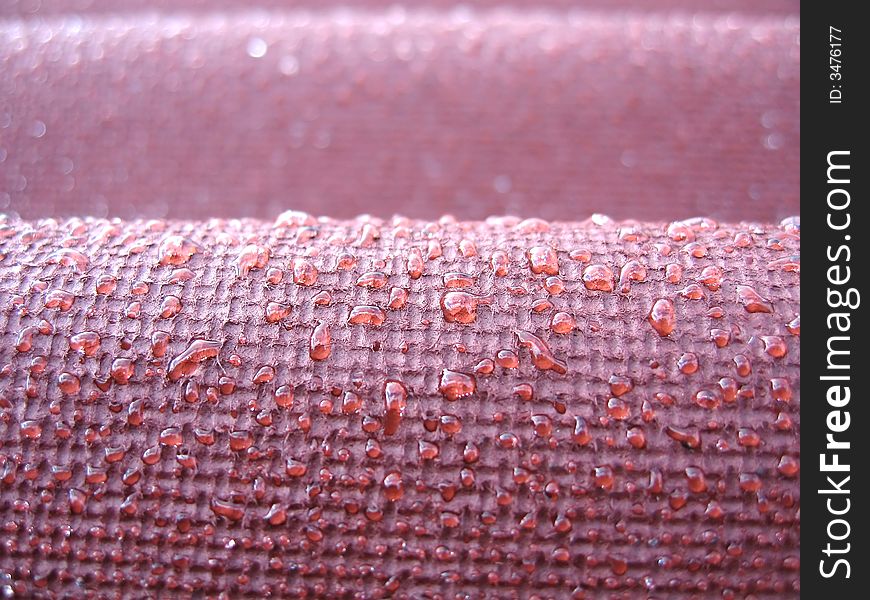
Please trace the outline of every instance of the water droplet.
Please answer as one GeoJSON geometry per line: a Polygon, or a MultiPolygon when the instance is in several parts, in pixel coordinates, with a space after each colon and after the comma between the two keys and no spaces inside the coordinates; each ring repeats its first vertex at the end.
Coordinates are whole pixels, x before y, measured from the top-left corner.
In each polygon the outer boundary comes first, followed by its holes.
{"type": "Polygon", "coordinates": [[[615,374],[610,377],[608,381],[610,388],[612,394],[617,397],[621,397],[633,389],[633,383],[630,377],[615,375],[615,374]]]}
{"type": "Polygon", "coordinates": [[[420,278],[423,274],[424,264],[421,251],[417,248],[412,248],[409,252],[407,260],[407,271],[410,278],[415,280],[420,278]]]}
{"type": "Polygon", "coordinates": [[[438,420],[438,424],[441,428],[442,432],[447,435],[455,435],[461,431],[462,431],[462,419],[461,419],[455,415],[446,414],[448,415],[441,415],[438,420]]]}
{"type": "Polygon", "coordinates": [[[615,480],[614,474],[612,468],[608,466],[596,466],[593,470],[593,481],[596,486],[604,490],[608,491],[612,490],[615,480]]]}
{"type": "Polygon", "coordinates": [[[644,432],[641,427],[636,426],[629,428],[626,432],[626,439],[633,448],[640,449],[644,448],[646,445],[646,440],[644,432]]]}
{"type": "Polygon", "coordinates": [[[799,463],[794,457],[787,455],[783,455],[780,459],[777,465],[777,470],[783,475],[787,477],[795,477],[799,471],[799,463]]]}
{"type": "Polygon", "coordinates": [[[365,451],[368,458],[377,459],[382,456],[382,450],[380,444],[377,440],[371,438],[366,441],[365,451]]]}
{"type": "Polygon", "coordinates": [[[704,473],[700,467],[694,466],[689,466],[685,468],[685,475],[687,479],[687,486],[690,492],[695,493],[701,493],[707,490],[707,485],[704,473]]]}
{"type": "Polygon", "coordinates": [[[666,278],[669,283],[676,284],[680,282],[682,278],[683,270],[682,266],[678,264],[668,264],[666,267],[666,278]]]}
{"type": "Polygon", "coordinates": [[[459,244],[459,251],[461,256],[465,258],[469,258],[473,257],[477,255],[477,251],[476,246],[472,240],[466,239],[462,239],[459,244]]]}
{"type": "Polygon", "coordinates": [[[315,294],[312,298],[312,303],[317,306],[329,306],[332,301],[332,297],[329,291],[324,290],[315,294]]]}
{"type": "Polygon", "coordinates": [[[776,377],[778,378],[771,378],[769,383],[772,397],[778,401],[789,403],[792,398],[792,389],[788,379],[776,377]]]}
{"type": "Polygon", "coordinates": [[[373,272],[367,272],[361,275],[357,280],[356,285],[362,287],[366,287],[374,289],[379,289],[386,285],[387,281],[387,277],[384,273],[372,271],[373,272]]]}
{"type": "Polygon", "coordinates": [[[690,283],[684,288],[678,292],[680,296],[689,300],[699,300],[704,299],[706,295],[702,287],[696,283],[690,283]]]}
{"type": "Polygon", "coordinates": [[[490,261],[490,265],[495,276],[500,277],[506,276],[509,272],[510,260],[507,254],[504,251],[498,250],[493,252],[490,261]]]}
{"type": "Polygon", "coordinates": [[[515,369],[520,366],[520,357],[512,350],[504,349],[498,351],[495,356],[495,360],[496,364],[504,369],[515,369]]]}
{"type": "Polygon", "coordinates": [[[304,258],[297,258],[292,261],[293,282],[298,285],[303,286],[313,286],[317,281],[319,273],[317,268],[308,260],[304,258]]]}
{"type": "Polygon", "coordinates": [[[680,428],[672,426],[667,426],[665,430],[666,434],[672,439],[679,442],[688,448],[693,449],[700,448],[701,442],[700,435],[697,430],[686,428],[680,428]]]}
{"type": "Polygon", "coordinates": [[[374,326],[379,326],[383,324],[386,318],[386,314],[378,306],[359,305],[352,308],[347,319],[347,323],[352,325],[359,324],[374,326]]]}
{"type": "Polygon", "coordinates": [[[737,374],[742,377],[746,377],[750,375],[751,371],[751,364],[749,360],[745,355],[739,354],[734,357],[733,360],[737,374]]]}
{"type": "Polygon", "coordinates": [[[33,346],[33,337],[39,333],[39,329],[35,326],[29,326],[22,329],[19,333],[16,344],[16,350],[21,353],[29,352],[33,346]]]}
{"type": "Polygon", "coordinates": [[[71,514],[82,514],[85,510],[87,499],[86,493],[81,490],[76,488],[71,488],[68,493],[68,499],[69,509],[71,514]]]}
{"type": "Polygon", "coordinates": [[[788,323],[786,325],[787,330],[793,335],[800,336],[800,315],[798,315],[788,323]]]}
{"type": "Polygon", "coordinates": [[[357,264],[357,258],[350,254],[345,253],[339,256],[336,267],[339,270],[343,270],[348,271],[353,269],[357,264]]]}
{"type": "Polygon", "coordinates": [[[706,316],[710,318],[719,319],[723,318],[725,314],[724,310],[718,306],[713,306],[706,312],[706,316]]]}
{"type": "Polygon", "coordinates": [[[576,326],[575,318],[566,312],[556,312],[552,317],[550,321],[550,328],[554,333],[561,334],[566,334],[571,333],[576,326]]]}
{"type": "Polygon", "coordinates": [[[677,367],[681,373],[688,375],[696,373],[699,367],[699,363],[697,355],[691,352],[687,352],[680,356],[677,362],[677,367]]]}
{"type": "Polygon", "coordinates": [[[304,476],[307,472],[307,465],[295,458],[290,457],[285,460],[285,472],[288,476],[297,478],[304,476]]]}
{"type": "Polygon", "coordinates": [[[151,353],[156,358],[162,358],[166,353],[170,339],[170,335],[166,332],[160,331],[155,331],[151,337],[151,353]]]}
{"type": "Polygon", "coordinates": [[[734,237],[734,245],[739,248],[747,248],[752,246],[753,242],[751,237],[748,233],[742,232],[738,232],[734,237]]]}
{"type": "Polygon", "coordinates": [[[779,336],[762,336],[761,339],[764,345],[764,349],[767,354],[775,358],[781,358],[787,354],[787,346],[784,339],[779,336]]]}
{"type": "Polygon", "coordinates": [[[670,224],[667,229],[667,234],[670,239],[675,242],[686,241],[692,241],[696,238],[694,232],[685,222],[677,221],[670,224]]]}
{"type": "Polygon", "coordinates": [[[769,262],[767,266],[768,270],[781,270],[787,272],[791,272],[800,273],[800,254],[792,255],[769,262]]]}
{"type": "Polygon", "coordinates": [[[229,433],[229,446],[231,451],[236,452],[241,452],[246,450],[253,445],[253,437],[249,431],[243,430],[234,430],[229,433]]]}
{"type": "Polygon", "coordinates": [[[757,447],[761,445],[761,439],[757,432],[750,428],[743,427],[738,429],[738,445],[745,447],[757,447]]]}
{"type": "Polygon", "coordinates": [[[302,211],[288,210],[278,216],[274,225],[275,228],[284,227],[290,227],[313,226],[317,224],[317,221],[315,217],[302,211]]]}
{"type": "Polygon", "coordinates": [[[710,331],[710,338],[718,348],[723,348],[729,344],[731,335],[731,332],[728,330],[717,328],[712,328],[710,331]]]}
{"type": "Polygon", "coordinates": [[[591,439],[591,435],[586,420],[580,416],[575,416],[575,422],[572,437],[574,442],[580,445],[587,445],[591,439]]]}
{"type": "Polygon", "coordinates": [[[181,300],[177,297],[169,294],[163,301],[161,305],[161,310],[160,317],[167,319],[174,317],[181,311],[182,307],[181,300]]]}
{"type": "Polygon", "coordinates": [[[84,273],[89,265],[89,260],[85,255],[78,251],[68,248],[64,248],[53,253],[46,258],[46,264],[58,264],[62,266],[72,266],[80,273],[84,273]]]}
{"type": "Polygon", "coordinates": [[[117,279],[113,276],[104,274],[97,279],[96,286],[96,290],[97,294],[106,295],[113,293],[117,285],[117,279]]]}
{"type": "Polygon", "coordinates": [[[384,431],[385,435],[393,435],[397,432],[406,409],[407,403],[407,391],[405,387],[401,382],[393,380],[387,380],[384,385],[385,419],[384,431]]]}
{"type": "Polygon", "coordinates": [[[525,402],[531,401],[534,396],[534,388],[531,384],[523,382],[518,384],[514,386],[512,390],[515,395],[521,400],[525,402]]]}
{"type": "Polygon", "coordinates": [[[42,433],[42,428],[38,421],[32,420],[26,420],[21,422],[19,431],[23,437],[32,440],[36,440],[40,438],[42,433]]]}
{"type": "Polygon", "coordinates": [[[686,253],[695,258],[704,258],[707,254],[707,248],[704,246],[696,242],[690,242],[684,246],[681,250],[686,253]]]}
{"type": "Polygon", "coordinates": [[[63,312],[68,311],[74,303],[75,297],[71,292],[59,289],[55,289],[48,292],[46,295],[44,305],[47,309],[58,308],[63,312]]]}
{"type": "Polygon", "coordinates": [[[427,260],[433,260],[442,256],[443,252],[442,247],[439,241],[435,239],[433,239],[428,242],[427,253],[427,260]]]}
{"type": "Polygon", "coordinates": [[[446,288],[461,288],[470,287],[475,284],[475,278],[476,277],[459,272],[449,272],[443,275],[443,283],[446,288]]]}
{"type": "Polygon", "coordinates": [[[545,233],[550,230],[550,224],[540,218],[528,218],[516,224],[513,228],[514,231],[521,234],[545,233]]]}
{"type": "Polygon", "coordinates": [[[246,277],[252,269],[261,269],[265,267],[271,255],[270,249],[264,246],[256,244],[249,244],[241,249],[235,261],[234,266],[236,273],[238,277],[246,277]]]}
{"type": "Polygon", "coordinates": [[[222,395],[231,395],[235,391],[236,383],[234,379],[230,376],[224,375],[219,378],[218,383],[218,389],[222,395]]]}
{"type": "Polygon", "coordinates": [[[714,410],[719,408],[722,399],[720,393],[714,390],[704,389],[700,389],[693,394],[692,401],[697,405],[705,409],[714,410]]]}
{"type": "Polygon", "coordinates": [[[635,260],[631,260],[626,263],[621,270],[619,281],[620,293],[627,294],[630,292],[631,282],[641,282],[645,281],[647,274],[647,270],[642,264],[635,260]]]}
{"type": "Polygon", "coordinates": [[[515,330],[517,341],[520,347],[529,349],[534,366],[541,370],[552,370],[560,374],[564,374],[568,371],[565,363],[556,359],[549,347],[541,338],[527,331],[521,330],[515,330]]]}
{"type": "Polygon", "coordinates": [[[519,438],[515,434],[511,432],[503,432],[496,437],[496,442],[501,448],[506,449],[513,449],[517,448],[520,444],[519,438]]]}
{"type": "Polygon", "coordinates": [[[213,429],[199,428],[194,428],[194,435],[197,442],[201,444],[207,446],[212,446],[215,442],[215,437],[213,429]]]}
{"type": "Polygon", "coordinates": [[[668,299],[660,298],[653,305],[648,315],[648,320],[652,327],[661,337],[665,337],[672,333],[676,325],[675,307],[672,301],[668,299]]]}
{"type": "Polygon", "coordinates": [[[275,370],[271,365],[266,365],[259,368],[251,381],[255,384],[261,384],[270,382],[274,379],[275,375],[275,370]]]}
{"type": "Polygon", "coordinates": [[[741,472],[738,477],[740,487],[742,491],[750,493],[758,492],[762,486],[761,478],[756,473],[751,473],[741,472]]]}
{"type": "Polygon", "coordinates": [[[331,336],[328,326],[324,323],[320,323],[313,330],[309,343],[309,355],[312,360],[322,361],[327,359],[331,353],[331,336]]]}
{"type": "Polygon", "coordinates": [[[737,285],[737,300],[742,303],[748,313],[773,313],[773,307],[769,300],[762,297],[755,289],[750,286],[744,285],[737,285]]]}
{"type": "Polygon", "coordinates": [[[265,522],[273,526],[279,526],[284,524],[287,519],[287,514],[285,509],[278,503],[273,503],[263,518],[265,522]]]}
{"type": "Polygon", "coordinates": [[[531,306],[531,310],[535,313],[541,313],[549,311],[553,309],[553,303],[546,299],[538,299],[533,302],[531,306]]]}
{"type": "Polygon", "coordinates": [[[183,436],[179,427],[169,427],[162,430],[159,435],[159,443],[164,446],[177,447],[183,445],[183,436]]]}
{"type": "Polygon", "coordinates": [[[542,414],[532,415],[531,419],[535,434],[538,436],[547,439],[552,433],[552,422],[549,416],[542,414]]]}
{"type": "Polygon", "coordinates": [[[607,400],[607,413],[609,417],[618,420],[626,420],[631,416],[630,405],[619,398],[612,397],[607,400]]]}
{"type": "Polygon", "coordinates": [[[168,280],[168,283],[173,284],[181,284],[194,278],[194,274],[190,269],[184,268],[180,268],[172,271],[168,280]]]}
{"type": "Polygon", "coordinates": [[[478,461],[480,457],[480,451],[478,447],[474,442],[468,441],[465,445],[463,452],[463,459],[466,464],[472,464],[478,461]]]}
{"type": "Polygon", "coordinates": [[[217,515],[223,517],[231,521],[239,521],[243,519],[244,515],[244,507],[227,501],[216,498],[212,498],[210,501],[210,509],[217,515]]]}
{"type": "Polygon", "coordinates": [[[476,390],[476,382],[473,376],[460,372],[444,369],[441,374],[439,386],[439,390],[444,397],[448,400],[453,401],[472,395],[476,390]]]}
{"type": "Polygon", "coordinates": [[[287,317],[291,312],[291,306],[286,305],[275,302],[268,302],[265,311],[265,321],[268,323],[275,323],[280,321],[287,317]]]}
{"type": "Polygon", "coordinates": [[[86,356],[90,357],[95,356],[100,347],[101,343],[100,337],[96,332],[90,331],[86,331],[73,335],[70,339],[70,349],[74,351],[80,351],[86,356]]]}
{"type": "Polygon", "coordinates": [[[390,471],[385,477],[383,481],[384,495],[387,500],[391,502],[395,502],[402,498],[404,491],[402,477],[398,471],[390,471]]]}
{"type": "Polygon", "coordinates": [[[190,375],[198,368],[199,364],[208,359],[217,357],[222,345],[220,342],[202,339],[197,339],[192,341],[184,351],[170,362],[167,376],[172,381],[176,381],[182,377],[190,375]]]}
{"type": "Polygon", "coordinates": [[[422,460],[433,460],[438,457],[440,450],[438,444],[425,440],[418,440],[418,451],[422,460]]]}
{"type": "Polygon", "coordinates": [[[536,246],[528,249],[527,256],[531,271],[535,274],[545,273],[548,275],[558,275],[559,269],[558,258],[556,252],[552,247],[546,246],[536,246]]]}
{"type": "Polygon", "coordinates": [[[477,363],[474,368],[475,375],[488,375],[493,372],[495,367],[495,363],[492,359],[486,358],[477,363]]]}
{"type": "Polygon", "coordinates": [[[291,408],[294,400],[294,392],[292,387],[287,385],[282,385],[275,390],[274,397],[276,405],[282,408],[291,408]]]}
{"type": "Polygon", "coordinates": [[[267,270],[266,275],[266,280],[267,284],[274,285],[280,284],[283,280],[284,274],[283,270],[273,267],[267,270]]]}
{"type": "Polygon", "coordinates": [[[111,363],[110,374],[115,383],[119,385],[126,385],[133,376],[135,371],[134,364],[132,360],[128,358],[117,358],[111,363]]]}
{"type": "Polygon", "coordinates": [[[186,263],[199,250],[196,244],[190,240],[180,235],[172,235],[165,238],[158,249],[159,265],[173,265],[177,266],[186,263]]]}
{"type": "Polygon", "coordinates": [[[199,386],[196,381],[190,380],[185,385],[184,392],[183,396],[186,402],[191,403],[197,403],[200,399],[200,395],[199,386]]]}
{"type": "Polygon", "coordinates": [[[394,287],[391,289],[388,307],[392,310],[401,310],[405,305],[409,295],[408,291],[402,288],[394,287]]]}
{"type": "Polygon", "coordinates": [[[597,291],[611,292],[614,287],[614,278],[612,270],[603,264],[591,264],[584,268],[582,275],[582,279],[586,288],[590,290],[597,291]]]}
{"type": "Polygon", "coordinates": [[[462,291],[448,291],[442,297],[440,303],[444,317],[447,322],[456,322],[466,324],[473,322],[476,319],[478,307],[482,305],[489,305],[493,302],[491,296],[478,296],[462,291]]]}
{"type": "Polygon", "coordinates": [[[130,293],[133,295],[147,295],[150,290],[149,284],[143,281],[139,281],[134,283],[131,287],[130,293]]]}

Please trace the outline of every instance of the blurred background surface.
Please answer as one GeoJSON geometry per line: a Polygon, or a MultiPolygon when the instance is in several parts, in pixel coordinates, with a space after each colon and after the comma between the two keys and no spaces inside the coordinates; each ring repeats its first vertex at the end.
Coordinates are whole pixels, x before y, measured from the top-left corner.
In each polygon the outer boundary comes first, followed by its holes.
{"type": "Polygon", "coordinates": [[[362,213],[432,218],[448,213],[470,220],[503,213],[552,219],[581,219],[596,211],[620,218],[667,220],[707,214],[722,220],[774,221],[799,212],[799,3],[795,1],[598,0],[525,2],[424,0],[403,6],[386,0],[334,1],[137,0],[0,0],[0,211],[30,217],[84,215],[152,218],[257,217],[270,219],[289,208],[344,218],[362,213]]]}

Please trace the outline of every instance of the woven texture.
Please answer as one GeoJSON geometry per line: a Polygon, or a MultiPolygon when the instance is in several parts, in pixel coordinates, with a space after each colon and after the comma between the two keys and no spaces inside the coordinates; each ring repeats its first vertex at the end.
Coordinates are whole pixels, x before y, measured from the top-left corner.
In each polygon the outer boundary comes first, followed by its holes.
{"type": "Polygon", "coordinates": [[[258,221],[5,221],[0,228],[0,404],[0,585],[20,597],[286,596],[291,597],[691,598],[798,597],[799,588],[799,225],[795,219],[776,225],[689,223],[618,223],[599,216],[582,224],[492,219],[487,222],[333,221],[290,212],[274,223],[258,221]]]}

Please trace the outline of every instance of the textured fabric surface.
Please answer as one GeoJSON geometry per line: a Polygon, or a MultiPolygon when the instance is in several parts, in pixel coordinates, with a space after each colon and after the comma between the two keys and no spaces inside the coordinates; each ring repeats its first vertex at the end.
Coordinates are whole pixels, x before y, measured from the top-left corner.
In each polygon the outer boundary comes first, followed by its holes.
{"type": "Polygon", "coordinates": [[[528,3],[471,2],[463,8],[442,0],[393,9],[385,2],[276,4],[223,1],[206,10],[202,2],[71,1],[7,3],[0,22],[0,208],[28,218],[90,215],[129,218],[271,217],[289,207],[336,216],[410,214],[425,219],[451,213],[462,219],[482,219],[495,213],[578,221],[603,210],[616,218],[662,220],[707,215],[721,219],[775,222],[799,211],[799,23],[796,2],[691,2],[679,0],[577,4],[554,0],[531,9],[528,3]]]}
{"type": "Polygon", "coordinates": [[[335,221],[290,212],[273,221],[3,221],[0,228],[0,586],[19,597],[156,597],[165,595],[243,597],[739,598],[798,597],[800,378],[799,224],[794,218],[777,225],[719,224],[705,218],[683,223],[619,223],[600,217],[579,224],[496,218],[487,222],[335,221]]]}

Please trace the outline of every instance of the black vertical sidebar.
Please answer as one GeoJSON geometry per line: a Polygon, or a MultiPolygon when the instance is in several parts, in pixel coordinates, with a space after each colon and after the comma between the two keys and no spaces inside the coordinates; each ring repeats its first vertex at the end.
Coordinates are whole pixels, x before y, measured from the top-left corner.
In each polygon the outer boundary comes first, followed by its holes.
{"type": "Polygon", "coordinates": [[[868,109],[865,80],[869,66],[866,49],[870,26],[858,13],[862,3],[838,2],[804,2],[801,14],[801,211],[804,269],[802,273],[802,312],[807,318],[807,329],[802,332],[801,473],[801,596],[808,598],[866,598],[870,584],[870,538],[867,534],[866,515],[870,508],[870,425],[867,407],[866,337],[864,312],[870,309],[870,297],[867,293],[868,261],[863,250],[867,247],[870,219],[863,208],[867,190],[867,119],[861,118],[868,109]]]}

